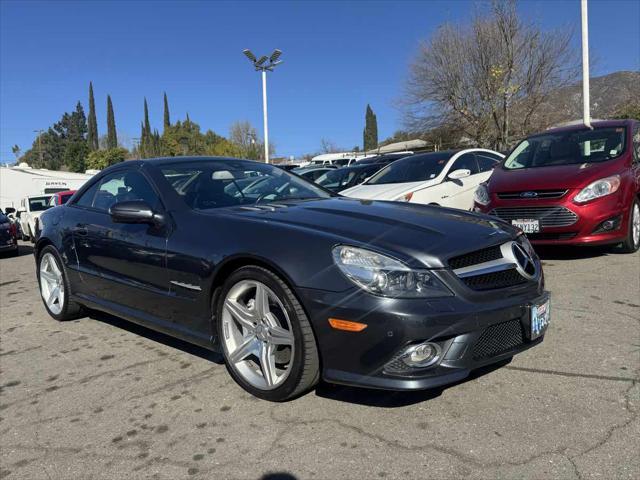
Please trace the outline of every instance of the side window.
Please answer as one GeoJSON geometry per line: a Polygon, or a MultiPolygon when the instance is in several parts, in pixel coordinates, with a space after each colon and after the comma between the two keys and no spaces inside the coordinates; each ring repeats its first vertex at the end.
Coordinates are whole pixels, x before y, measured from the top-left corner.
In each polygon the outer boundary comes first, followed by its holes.
{"type": "Polygon", "coordinates": [[[75,203],[76,205],[84,207],[92,207],[94,198],[99,186],[100,182],[98,181],[93,184],[89,189],[85,191],[82,195],[75,203]]]}
{"type": "Polygon", "coordinates": [[[635,162],[640,163],[640,125],[636,125],[634,132],[633,138],[634,158],[635,162]]]}
{"type": "Polygon", "coordinates": [[[341,181],[340,182],[340,186],[343,187],[349,185],[352,181],[356,174],[357,173],[353,171],[349,171],[346,175],[342,175],[341,181]]]}
{"type": "Polygon", "coordinates": [[[486,172],[491,171],[498,165],[499,161],[496,156],[486,153],[478,153],[476,156],[480,172],[486,172]]]}
{"type": "Polygon", "coordinates": [[[449,171],[450,172],[461,169],[469,169],[472,175],[479,173],[477,161],[474,153],[466,153],[457,159],[454,163],[449,171]]]}
{"type": "Polygon", "coordinates": [[[313,182],[314,182],[327,171],[323,170],[318,170],[313,172],[312,172],[310,176],[312,178],[308,179],[313,182]]]}
{"type": "Polygon", "coordinates": [[[100,183],[93,186],[81,197],[77,203],[84,206],[90,206],[98,210],[107,211],[117,202],[141,200],[149,204],[153,209],[157,209],[160,204],[159,199],[148,182],[141,173],[134,171],[120,171],[104,177],[100,183]]]}

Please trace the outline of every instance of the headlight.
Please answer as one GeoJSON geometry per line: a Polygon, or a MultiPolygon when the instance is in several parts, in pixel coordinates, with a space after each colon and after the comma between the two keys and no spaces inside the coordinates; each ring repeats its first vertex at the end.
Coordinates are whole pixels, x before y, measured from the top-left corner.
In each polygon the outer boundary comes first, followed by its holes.
{"type": "Polygon", "coordinates": [[[487,185],[483,183],[481,183],[476,190],[474,194],[474,201],[479,204],[484,206],[488,205],[490,201],[490,197],[488,192],[487,185]]]}
{"type": "Polygon", "coordinates": [[[334,261],[344,275],[361,288],[373,294],[389,297],[400,298],[426,298],[448,296],[453,295],[433,274],[425,270],[413,270],[401,263],[389,257],[364,249],[348,246],[335,246],[332,251],[334,261]]]}
{"type": "Polygon", "coordinates": [[[574,202],[583,203],[598,198],[611,194],[617,191],[620,185],[620,178],[618,174],[610,177],[604,178],[593,182],[579,192],[574,198],[574,202]]]}

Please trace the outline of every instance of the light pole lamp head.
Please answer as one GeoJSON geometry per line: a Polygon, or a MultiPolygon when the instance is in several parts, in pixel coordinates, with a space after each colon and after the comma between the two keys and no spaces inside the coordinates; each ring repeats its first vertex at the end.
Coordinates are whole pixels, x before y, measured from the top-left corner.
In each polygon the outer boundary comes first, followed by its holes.
{"type": "Polygon", "coordinates": [[[257,60],[255,55],[248,49],[244,49],[243,52],[244,55],[251,61],[255,63],[256,61],[257,60]]]}
{"type": "Polygon", "coordinates": [[[258,58],[248,49],[244,49],[243,54],[252,62],[254,67],[256,71],[273,71],[273,68],[283,62],[279,59],[282,54],[282,51],[276,48],[269,57],[265,56],[258,58]]]}
{"type": "Polygon", "coordinates": [[[271,55],[269,59],[272,64],[276,63],[276,62],[281,55],[282,53],[282,51],[278,49],[275,49],[271,55]]]}

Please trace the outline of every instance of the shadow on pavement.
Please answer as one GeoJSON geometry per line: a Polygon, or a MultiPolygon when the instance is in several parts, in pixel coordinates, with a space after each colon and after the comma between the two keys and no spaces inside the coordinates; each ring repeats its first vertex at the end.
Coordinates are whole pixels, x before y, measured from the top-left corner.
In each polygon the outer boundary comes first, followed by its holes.
{"type": "Polygon", "coordinates": [[[440,387],[426,390],[410,391],[392,391],[369,389],[322,383],[316,389],[316,395],[320,397],[338,401],[382,408],[395,408],[402,407],[431,400],[440,396],[445,390],[478,378],[505,366],[511,362],[511,358],[497,363],[474,370],[468,377],[460,381],[444,387],[440,387]]]}
{"type": "Polygon", "coordinates": [[[33,255],[34,248],[30,243],[26,243],[22,242],[19,246],[18,254],[16,255],[12,252],[0,252],[0,258],[22,257],[28,255],[33,255]]]}
{"type": "Polygon", "coordinates": [[[299,478],[287,472],[272,472],[266,474],[261,477],[260,476],[260,480],[296,480],[299,478]]]}
{"type": "Polygon", "coordinates": [[[179,339],[170,336],[153,330],[137,324],[103,312],[91,310],[88,314],[89,318],[96,320],[109,325],[162,344],[220,365],[224,364],[224,360],[220,354],[179,339]]]}
{"type": "MultiPolygon", "coordinates": [[[[467,382],[492,372],[510,363],[512,359],[507,359],[492,365],[486,366],[473,371],[467,378],[453,384],[432,389],[415,391],[388,391],[338,385],[321,382],[315,389],[315,394],[319,397],[342,402],[385,408],[396,408],[415,404],[439,397],[444,390],[467,382]]],[[[220,354],[153,330],[103,312],[95,311],[90,311],[88,317],[109,325],[201,358],[220,365],[224,364],[224,359],[220,354]]],[[[295,479],[287,472],[275,472],[265,476],[260,480],[295,479]]]]}

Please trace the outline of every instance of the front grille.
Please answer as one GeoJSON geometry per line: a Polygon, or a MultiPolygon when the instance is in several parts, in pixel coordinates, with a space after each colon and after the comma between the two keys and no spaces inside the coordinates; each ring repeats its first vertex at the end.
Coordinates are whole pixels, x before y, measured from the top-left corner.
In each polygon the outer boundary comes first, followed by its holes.
{"type": "Polygon", "coordinates": [[[527,282],[527,280],[514,269],[505,270],[474,276],[470,276],[461,278],[461,281],[470,288],[474,290],[480,291],[503,288],[519,285],[527,282]]]}
{"type": "Polygon", "coordinates": [[[497,193],[498,198],[503,199],[521,199],[525,200],[546,199],[560,198],[566,194],[568,190],[531,190],[529,191],[505,192],[497,193]]]}
{"type": "Polygon", "coordinates": [[[509,321],[490,326],[480,335],[473,348],[472,355],[474,360],[478,360],[490,358],[507,352],[516,348],[524,343],[524,334],[521,323],[517,318],[509,321]]]}
{"type": "Polygon", "coordinates": [[[527,238],[533,241],[540,240],[566,240],[574,238],[578,234],[575,232],[568,232],[564,233],[534,233],[526,234],[527,238]]]}
{"type": "Polygon", "coordinates": [[[501,247],[498,245],[487,248],[451,258],[448,262],[450,267],[455,270],[461,268],[502,258],[501,247]]]}
{"type": "Polygon", "coordinates": [[[562,227],[569,226],[577,222],[578,216],[570,210],[561,206],[541,206],[537,207],[502,207],[493,209],[490,213],[504,220],[509,221],[519,219],[536,219],[540,221],[541,227],[562,227]]]}

